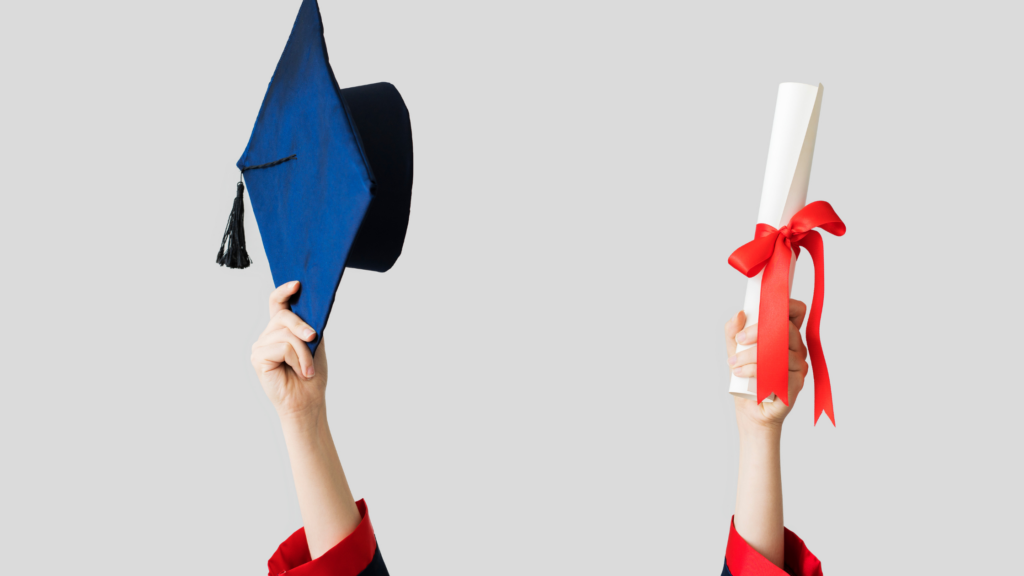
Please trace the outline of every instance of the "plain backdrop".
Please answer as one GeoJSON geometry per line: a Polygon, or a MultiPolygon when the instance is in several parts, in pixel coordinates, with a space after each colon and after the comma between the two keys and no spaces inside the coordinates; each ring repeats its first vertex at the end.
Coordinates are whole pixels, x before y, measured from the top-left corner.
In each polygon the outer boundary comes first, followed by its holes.
{"type": "MultiPolygon", "coordinates": [[[[798,3],[322,1],[330,59],[342,87],[389,80],[399,88],[411,112],[416,158],[412,216],[403,256],[389,273],[347,272],[327,330],[330,422],[355,494],[367,499],[384,556],[393,574],[718,574],[735,497],[737,445],[721,326],[741,306],[746,282],[726,261],[753,234],[778,83],[794,81],[826,86],[808,200],[830,200],[850,228],[843,239],[825,235],[828,291],[821,333],[833,380],[838,427],[812,421],[811,383],[785,425],[783,452],[786,521],[822,560],[827,575],[998,572],[1014,560],[1021,533],[1020,316],[1022,105],[1020,7],[1009,3],[798,3]]],[[[273,285],[251,209],[245,223],[254,264],[248,271],[223,270],[213,262],[234,195],[236,167],[300,2],[288,0],[173,2],[7,2],[0,11],[0,318],[0,556],[6,572],[29,574],[263,574],[274,547],[301,524],[280,427],[249,363],[250,346],[267,322],[266,299],[273,285]]],[[[802,259],[793,296],[810,301],[812,272],[802,259]]]]}

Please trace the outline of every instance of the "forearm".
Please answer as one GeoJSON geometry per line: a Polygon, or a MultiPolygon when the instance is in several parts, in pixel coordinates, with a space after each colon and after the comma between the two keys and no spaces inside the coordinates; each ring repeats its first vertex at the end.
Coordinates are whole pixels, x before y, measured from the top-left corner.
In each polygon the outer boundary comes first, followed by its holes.
{"type": "Polygon", "coordinates": [[[783,567],[785,550],[780,454],[780,443],[781,429],[744,430],[740,429],[740,441],[739,475],[734,523],[737,531],[750,546],[776,566],[783,567]]]}
{"type": "Polygon", "coordinates": [[[322,555],[355,530],[360,521],[360,516],[349,487],[328,426],[325,407],[321,408],[315,415],[299,417],[282,417],[282,423],[310,554],[315,559],[322,555]]]}

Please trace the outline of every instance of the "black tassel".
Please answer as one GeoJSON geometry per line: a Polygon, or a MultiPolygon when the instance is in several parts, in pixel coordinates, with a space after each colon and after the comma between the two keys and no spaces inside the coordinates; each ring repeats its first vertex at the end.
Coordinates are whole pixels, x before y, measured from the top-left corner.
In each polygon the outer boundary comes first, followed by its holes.
{"type": "Polygon", "coordinates": [[[246,251],[243,219],[244,211],[244,204],[243,199],[244,185],[240,177],[237,187],[237,192],[216,260],[219,265],[235,269],[246,269],[252,262],[246,251]]]}

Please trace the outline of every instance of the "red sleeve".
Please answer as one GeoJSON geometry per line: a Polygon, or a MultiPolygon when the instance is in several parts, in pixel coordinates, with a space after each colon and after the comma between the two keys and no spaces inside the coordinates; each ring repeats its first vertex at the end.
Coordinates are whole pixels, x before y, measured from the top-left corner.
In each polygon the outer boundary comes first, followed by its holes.
{"type": "Polygon", "coordinates": [[[324,554],[315,560],[311,559],[305,535],[304,528],[300,528],[281,544],[268,562],[269,576],[279,576],[286,573],[290,576],[356,576],[365,570],[374,558],[377,546],[374,533],[364,500],[359,500],[356,504],[362,519],[353,532],[324,554]]]}
{"type": "Polygon", "coordinates": [[[726,571],[733,576],[822,576],[821,562],[810,552],[802,540],[794,533],[785,528],[785,557],[784,562],[786,569],[782,570],[773,564],[752,548],[737,532],[732,521],[726,553],[726,571]]]}

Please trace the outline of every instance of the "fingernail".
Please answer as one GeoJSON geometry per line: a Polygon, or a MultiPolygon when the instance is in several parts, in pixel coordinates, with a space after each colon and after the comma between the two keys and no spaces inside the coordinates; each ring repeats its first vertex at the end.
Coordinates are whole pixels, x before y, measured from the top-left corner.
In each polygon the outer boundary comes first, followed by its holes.
{"type": "Polygon", "coordinates": [[[314,368],[312,365],[308,366],[306,370],[306,374],[307,378],[312,378],[314,375],[314,368]]]}
{"type": "Polygon", "coordinates": [[[738,367],[733,370],[733,374],[737,376],[740,376],[741,374],[741,369],[742,368],[738,367]]]}
{"type": "Polygon", "coordinates": [[[312,339],[315,335],[315,332],[311,329],[307,328],[303,333],[303,339],[308,341],[312,339]]]}
{"type": "Polygon", "coordinates": [[[735,364],[737,357],[734,355],[728,359],[728,363],[731,365],[735,364]]]}
{"type": "Polygon", "coordinates": [[[737,343],[742,343],[746,341],[746,337],[745,332],[742,331],[737,334],[736,339],[737,343]]]}

